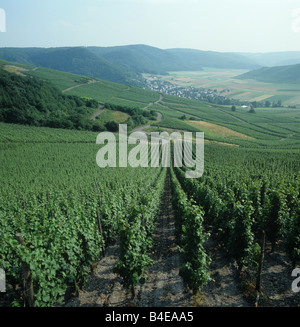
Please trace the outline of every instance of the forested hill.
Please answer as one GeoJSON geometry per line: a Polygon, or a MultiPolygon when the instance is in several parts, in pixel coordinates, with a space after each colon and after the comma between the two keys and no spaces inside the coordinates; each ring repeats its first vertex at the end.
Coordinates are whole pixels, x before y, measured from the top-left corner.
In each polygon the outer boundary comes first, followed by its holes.
{"type": "Polygon", "coordinates": [[[99,118],[91,119],[94,114],[99,111],[99,106],[112,111],[125,112],[128,116],[124,122],[130,130],[138,126],[147,124],[149,120],[156,120],[157,115],[154,111],[141,109],[137,107],[130,107],[123,105],[115,105],[108,102],[101,106],[96,100],[84,97],[64,94],[54,86],[48,82],[36,77],[17,74],[8,72],[0,67],[0,121],[7,123],[21,124],[25,125],[45,127],[97,131],[95,132],[108,130],[114,132],[118,130],[118,125],[114,119],[110,121],[105,121],[99,118]]]}
{"type": "Polygon", "coordinates": [[[140,86],[141,78],[141,73],[160,74],[166,74],[171,71],[191,71],[200,70],[204,67],[254,69],[260,67],[254,61],[239,54],[187,49],[173,49],[165,50],[145,45],[127,45],[129,46],[107,47],[75,47],[53,48],[0,48],[0,59],[12,62],[39,67],[40,66],[66,72],[98,78],[118,83],[140,86]]]}
{"type": "Polygon", "coordinates": [[[224,53],[212,51],[205,51],[190,49],[168,49],[164,50],[146,45],[129,45],[127,46],[103,47],[88,47],[89,50],[101,56],[110,62],[122,67],[138,73],[142,73],[165,74],[170,71],[199,71],[204,67],[227,68],[236,68],[253,69],[260,66],[254,61],[242,55],[233,53],[224,53]]]}
{"type": "Polygon", "coordinates": [[[242,79],[254,79],[258,81],[269,83],[300,83],[300,64],[296,64],[298,65],[293,65],[273,67],[264,67],[260,69],[254,70],[238,76],[235,78],[242,79]]]}
{"type": "Polygon", "coordinates": [[[83,47],[70,47],[68,48],[0,48],[0,58],[7,61],[12,62],[39,67],[40,66],[66,72],[98,78],[118,83],[125,84],[138,76],[132,72],[127,71],[121,67],[119,67],[83,47]]]}
{"type": "Polygon", "coordinates": [[[206,67],[226,69],[255,69],[261,67],[257,62],[242,55],[236,53],[209,51],[205,51],[190,49],[168,49],[167,52],[179,58],[181,62],[184,62],[188,64],[191,71],[199,70],[199,66],[206,67]]]}
{"type": "Polygon", "coordinates": [[[49,83],[36,78],[16,75],[16,74],[7,72],[0,67],[0,121],[8,123],[24,124],[24,125],[52,127],[70,129],[78,129],[93,130],[97,131],[102,129],[98,122],[91,122],[88,117],[98,109],[98,102],[94,100],[85,99],[75,96],[70,96],[64,95],[57,89],[49,83]]]}

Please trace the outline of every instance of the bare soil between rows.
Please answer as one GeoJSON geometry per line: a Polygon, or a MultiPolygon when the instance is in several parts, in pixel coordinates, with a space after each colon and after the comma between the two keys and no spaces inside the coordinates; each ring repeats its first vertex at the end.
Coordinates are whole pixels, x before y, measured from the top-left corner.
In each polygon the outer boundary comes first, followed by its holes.
{"type": "MultiPolygon", "coordinates": [[[[108,247],[106,256],[97,263],[97,268],[89,277],[87,284],[78,296],[72,298],[63,305],[67,307],[253,307],[255,299],[255,279],[257,274],[253,271],[247,270],[239,274],[235,261],[227,257],[213,239],[209,238],[205,246],[212,260],[209,270],[212,279],[196,296],[186,286],[179,274],[182,258],[175,239],[175,221],[171,198],[170,180],[168,175],[161,205],[161,211],[154,236],[154,249],[151,256],[155,263],[147,271],[148,278],[144,284],[136,286],[136,296],[133,300],[131,292],[123,287],[121,278],[112,271],[118,259],[118,244],[108,247]]],[[[294,293],[291,288],[294,277],[291,276],[292,269],[281,242],[272,254],[267,243],[265,256],[263,264],[261,285],[262,293],[260,297],[259,306],[274,307],[295,307],[300,306],[300,293],[294,293]]]]}
{"type": "Polygon", "coordinates": [[[65,306],[69,306],[88,307],[92,306],[109,307],[123,307],[127,306],[148,307],[189,307],[193,306],[193,296],[191,291],[187,289],[183,280],[179,275],[179,271],[181,263],[181,256],[176,243],[174,214],[172,206],[170,188],[170,181],[168,176],[167,178],[161,208],[160,216],[156,228],[154,235],[154,248],[151,256],[154,262],[147,272],[148,278],[144,284],[136,286],[136,296],[133,300],[131,292],[123,287],[121,278],[112,271],[118,259],[118,245],[110,246],[107,250],[106,257],[101,260],[95,273],[91,274],[84,290],[79,292],[79,296],[74,298],[67,302],[65,306]]]}

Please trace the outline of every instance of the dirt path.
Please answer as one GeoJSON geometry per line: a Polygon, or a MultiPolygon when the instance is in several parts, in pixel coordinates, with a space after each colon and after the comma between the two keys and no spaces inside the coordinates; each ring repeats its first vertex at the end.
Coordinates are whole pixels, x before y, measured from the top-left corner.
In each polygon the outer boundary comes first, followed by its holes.
{"type": "Polygon", "coordinates": [[[223,255],[221,250],[213,239],[211,238],[206,242],[205,247],[212,260],[209,270],[212,280],[203,289],[201,293],[197,298],[196,305],[200,306],[209,307],[248,307],[253,305],[245,299],[243,292],[239,287],[239,280],[237,267],[233,260],[231,260],[223,255]]]}
{"type": "Polygon", "coordinates": [[[235,116],[235,115],[229,113],[223,110],[222,109],[215,106],[210,106],[208,107],[212,107],[221,112],[240,122],[244,124],[250,125],[250,123],[249,122],[245,120],[235,116]]]}
{"type": "Polygon", "coordinates": [[[145,107],[142,109],[147,109],[155,104],[160,105],[161,105],[160,102],[163,101],[164,98],[163,97],[161,93],[160,96],[159,100],[157,100],[157,101],[153,103],[154,102],[151,102],[145,107]]]}
{"type": "Polygon", "coordinates": [[[117,275],[113,273],[113,268],[117,261],[118,257],[118,246],[114,245],[108,249],[107,256],[100,261],[97,271],[89,277],[89,280],[84,290],[80,292],[78,297],[72,299],[65,305],[69,307],[88,307],[92,306],[119,307],[129,306],[152,307],[192,307],[192,293],[186,290],[185,284],[179,274],[180,260],[180,254],[175,242],[175,237],[174,214],[171,201],[170,186],[170,181],[168,176],[167,178],[161,208],[161,212],[154,237],[154,251],[152,255],[155,264],[147,270],[148,279],[145,284],[136,286],[136,298],[132,301],[130,292],[122,287],[121,280],[117,275]]]}
{"type": "MultiPolygon", "coordinates": [[[[149,103],[149,105],[144,108],[145,110],[154,105],[155,104],[164,106],[159,103],[163,100],[163,97],[160,93],[160,99],[158,100],[154,103],[149,103]]],[[[143,132],[144,130],[144,129],[152,127],[150,126],[152,125],[149,125],[145,126],[139,127],[134,130],[134,132],[143,132]]],[[[157,120],[158,122],[162,122],[163,120],[163,115],[159,112],[157,112],[157,120]]],[[[149,134],[151,133],[146,133],[149,134]]]]}
{"type": "Polygon", "coordinates": [[[84,85],[87,85],[85,84],[78,84],[80,85],[76,85],[72,87],[68,88],[64,90],[62,90],[62,93],[64,93],[76,88],[80,87],[84,85]]]}
{"type": "Polygon", "coordinates": [[[98,81],[94,80],[91,81],[87,83],[79,84],[68,88],[62,91],[62,93],[64,93],[76,88],[87,85],[96,83],[100,83],[98,81]]]}
{"type": "Polygon", "coordinates": [[[93,120],[100,115],[101,115],[104,109],[104,106],[102,105],[100,105],[99,110],[89,119],[92,120],[93,120]]]}
{"type": "Polygon", "coordinates": [[[157,116],[158,118],[157,117],[158,121],[159,122],[163,121],[163,115],[161,113],[157,112],[157,116]]]}
{"type": "MultiPolygon", "coordinates": [[[[256,296],[255,285],[257,272],[252,268],[245,268],[240,277],[239,275],[236,262],[224,255],[222,249],[218,246],[214,240],[210,238],[207,242],[206,247],[212,260],[209,270],[213,280],[206,285],[195,301],[195,305],[207,307],[253,307],[256,296]]],[[[284,250],[284,245],[280,240],[275,251],[271,253],[271,247],[269,243],[266,246],[266,251],[263,263],[261,282],[262,294],[259,301],[258,306],[263,307],[291,307],[300,305],[300,293],[293,293],[291,289],[293,278],[291,275],[292,268],[287,255],[284,250]]]]}
{"type": "Polygon", "coordinates": [[[154,265],[148,270],[148,279],[145,284],[141,286],[140,291],[138,295],[139,305],[145,307],[151,306],[154,307],[191,307],[193,304],[192,293],[186,289],[186,287],[182,279],[179,275],[179,270],[181,263],[181,256],[177,247],[175,237],[175,229],[174,212],[172,207],[170,190],[171,188],[169,175],[167,178],[163,198],[161,215],[154,237],[155,246],[154,247],[155,251],[153,255],[154,265]]]}
{"type": "MultiPolygon", "coordinates": [[[[118,259],[118,253],[119,249],[117,244],[108,248],[106,257],[100,261],[95,273],[91,274],[84,290],[80,292],[78,297],[73,298],[64,305],[68,307],[124,307],[128,306],[151,307],[253,307],[253,301],[245,298],[245,289],[241,289],[241,280],[238,273],[236,262],[224,255],[222,250],[211,236],[205,243],[205,249],[212,260],[209,270],[212,280],[195,296],[187,289],[182,279],[179,275],[179,271],[182,261],[175,239],[175,228],[174,213],[171,200],[170,181],[168,174],[166,181],[161,207],[161,211],[154,236],[154,251],[151,256],[155,263],[147,271],[148,278],[144,284],[136,286],[136,297],[133,301],[130,292],[123,288],[120,277],[112,271],[118,259]]],[[[262,288],[265,298],[260,302],[260,306],[299,306],[300,300],[300,293],[296,294],[291,291],[291,285],[292,281],[290,264],[281,243],[273,254],[267,246],[263,267],[262,280],[262,288]]],[[[252,286],[255,279],[254,271],[247,270],[245,274],[249,274],[246,280],[251,280],[252,286]]]]}
{"type": "MultiPolygon", "coordinates": [[[[148,125],[140,127],[134,129],[134,132],[144,132],[144,129],[152,127],[151,126],[151,124],[148,125]]],[[[162,122],[163,120],[163,115],[161,113],[157,112],[157,120],[158,122],[162,122]]],[[[145,133],[149,135],[152,133],[146,132],[145,133]]]]}
{"type": "Polygon", "coordinates": [[[150,267],[147,272],[148,279],[145,284],[136,286],[136,298],[132,301],[130,292],[123,288],[120,277],[113,272],[113,268],[118,260],[118,246],[117,244],[108,248],[106,257],[101,260],[95,273],[91,274],[84,290],[80,292],[78,297],[72,299],[65,305],[69,307],[119,307],[134,306],[143,307],[189,307],[200,306],[205,307],[228,306],[238,307],[239,306],[252,306],[244,298],[242,291],[238,287],[238,280],[235,264],[223,256],[220,250],[212,240],[209,240],[206,245],[207,250],[212,259],[212,263],[210,267],[210,274],[214,280],[208,283],[204,288],[200,295],[194,296],[191,291],[186,288],[185,284],[179,274],[179,270],[182,262],[180,254],[176,244],[175,235],[175,228],[174,213],[171,200],[171,188],[169,174],[166,181],[161,208],[161,211],[154,236],[154,251],[151,258],[154,260],[154,265],[150,267]]]}

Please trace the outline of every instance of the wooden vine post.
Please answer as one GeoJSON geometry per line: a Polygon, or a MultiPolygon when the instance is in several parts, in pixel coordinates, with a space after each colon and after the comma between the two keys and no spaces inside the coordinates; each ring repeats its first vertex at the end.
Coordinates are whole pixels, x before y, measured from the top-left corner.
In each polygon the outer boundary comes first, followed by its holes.
{"type": "MultiPolygon", "coordinates": [[[[23,282],[24,304],[24,307],[35,307],[34,298],[34,292],[33,287],[32,278],[29,265],[26,262],[22,261],[23,282]]],[[[23,234],[18,233],[17,235],[16,233],[16,238],[20,245],[24,246],[24,239],[22,235],[23,234]]]]}
{"type": "Polygon", "coordinates": [[[261,251],[260,257],[258,270],[256,282],[256,289],[257,295],[255,305],[255,307],[258,307],[259,297],[260,299],[261,287],[261,277],[263,262],[265,251],[265,232],[263,229],[262,234],[263,234],[262,238],[262,242],[261,251]]]}
{"type": "Polygon", "coordinates": [[[106,254],[105,252],[106,252],[104,241],[103,231],[101,221],[99,210],[98,206],[97,208],[97,221],[98,229],[102,239],[103,243],[102,252],[104,258],[106,254]]]}

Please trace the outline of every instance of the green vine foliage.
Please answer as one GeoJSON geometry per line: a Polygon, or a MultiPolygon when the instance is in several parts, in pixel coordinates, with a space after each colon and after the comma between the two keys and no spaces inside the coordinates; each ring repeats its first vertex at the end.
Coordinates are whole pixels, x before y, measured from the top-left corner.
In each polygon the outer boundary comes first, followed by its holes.
{"type": "MultiPolygon", "coordinates": [[[[1,230],[1,257],[0,264],[8,273],[8,281],[14,285],[21,284],[21,262],[25,262],[30,266],[35,293],[35,306],[50,306],[63,300],[64,295],[68,286],[82,286],[86,280],[90,265],[98,257],[101,250],[102,239],[97,231],[96,220],[91,218],[87,213],[91,203],[87,203],[84,205],[80,202],[75,201],[71,203],[62,194],[58,194],[41,197],[32,197],[30,201],[26,202],[26,207],[23,211],[22,223],[18,226],[18,231],[24,236],[25,246],[19,245],[15,239],[15,231],[8,223],[5,228],[1,230]]],[[[2,225],[5,220],[1,220],[2,225]]]]}
{"type": "Polygon", "coordinates": [[[186,194],[181,187],[172,169],[171,170],[171,178],[172,186],[173,202],[176,213],[176,234],[184,255],[184,263],[180,270],[180,274],[184,279],[189,287],[195,292],[201,290],[211,278],[208,270],[211,260],[207,254],[204,247],[204,243],[209,235],[203,232],[203,220],[204,212],[199,206],[195,205],[193,201],[189,200],[186,194]]]}
{"type": "Polygon", "coordinates": [[[267,218],[265,224],[265,229],[267,236],[271,243],[273,252],[275,247],[277,241],[278,241],[282,234],[286,219],[287,219],[288,215],[285,205],[286,205],[285,201],[285,197],[283,193],[279,190],[271,190],[269,196],[269,205],[267,218]]]}
{"type": "Polygon", "coordinates": [[[290,223],[290,227],[287,233],[286,242],[286,249],[292,263],[292,267],[295,268],[296,264],[300,262],[300,202],[299,200],[299,205],[297,209],[293,212],[292,213],[290,223]]]}
{"type": "Polygon", "coordinates": [[[118,223],[118,240],[120,244],[120,252],[119,259],[114,269],[122,278],[124,286],[131,290],[134,297],[135,293],[134,289],[137,284],[144,283],[147,277],[145,273],[148,267],[154,263],[150,256],[151,251],[153,248],[153,235],[159,213],[162,194],[166,176],[166,169],[163,169],[157,178],[149,189],[140,196],[139,203],[133,203],[127,212],[125,216],[120,219],[118,223]]]}
{"type": "Polygon", "coordinates": [[[264,175],[259,174],[259,178],[255,177],[255,172],[250,173],[245,169],[242,174],[236,166],[234,171],[227,167],[223,169],[213,163],[212,167],[208,167],[203,176],[195,181],[185,178],[186,167],[174,168],[174,172],[186,194],[195,200],[196,204],[203,208],[203,226],[210,230],[213,237],[227,254],[235,259],[240,270],[244,267],[251,266],[257,269],[262,231],[266,232],[266,241],[271,243],[272,251],[280,239],[282,241],[294,267],[299,260],[299,215],[298,211],[299,205],[299,182],[296,176],[294,179],[280,173],[274,174],[275,167],[271,164],[270,171],[266,171],[264,175]]]}
{"type": "Polygon", "coordinates": [[[63,303],[68,292],[81,289],[87,280],[92,264],[100,260],[107,246],[117,241],[119,234],[119,223],[131,212],[135,204],[143,209],[145,225],[144,233],[147,237],[147,243],[144,242],[149,252],[152,244],[148,235],[152,234],[151,223],[161,199],[161,189],[164,184],[164,173],[158,168],[133,169],[129,168],[114,170],[106,169],[100,170],[92,165],[95,161],[96,148],[92,145],[68,144],[29,144],[6,149],[2,161],[0,199],[0,267],[6,271],[7,291],[6,298],[13,305],[23,305],[23,285],[22,262],[28,263],[31,272],[34,291],[35,307],[47,307],[63,303]],[[23,234],[24,245],[17,244],[16,233],[23,234]],[[23,158],[18,164],[14,157],[23,158]],[[146,194],[146,202],[141,198],[146,194]]]}
{"type": "Polygon", "coordinates": [[[251,254],[254,239],[254,235],[251,228],[253,223],[252,216],[254,210],[250,203],[245,201],[242,205],[239,201],[234,204],[232,229],[230,232],[229,239],[227,245],[228,252],[237,262],[239,270],[242,270],[243,265],[247,264],[251,254]]]}
{"type": "Polygon", "coordinates": [[[148,249],[146,239],[146,231],[145,226],[142,225],[142,214],[138,207],[133,207],[131,211],[126,219],[122,219],[119,223],[120,256],[115,268],[114,271],[120,275],[123,279],[123,283],[125,287],[130,288],[134,291],[134,287],[139,283],[143,283],[146,279],[145,270],[152,262],[147,252],[148,249]]]}

